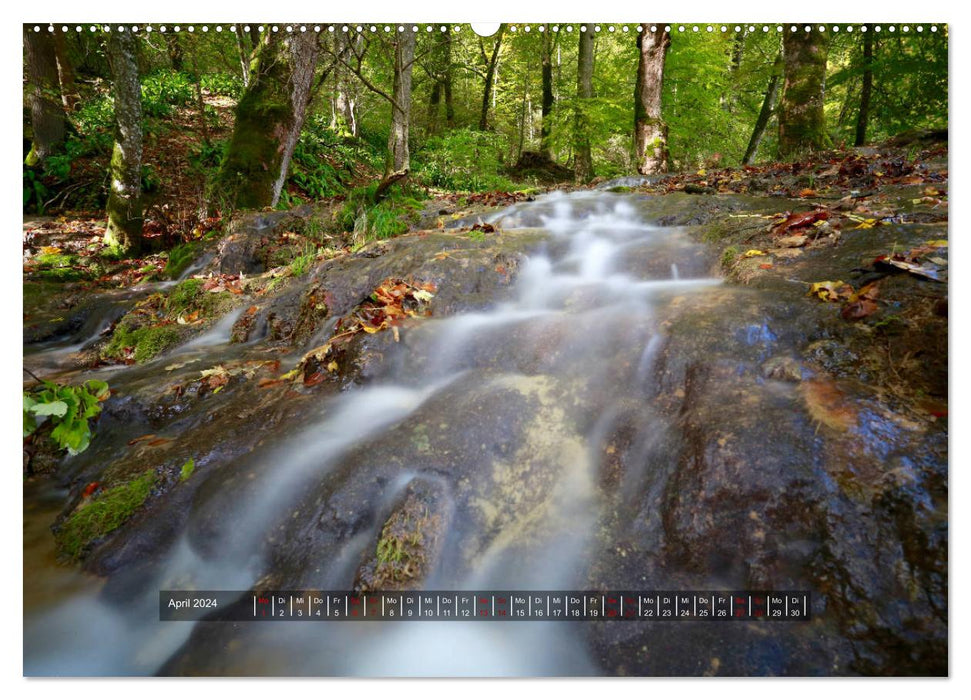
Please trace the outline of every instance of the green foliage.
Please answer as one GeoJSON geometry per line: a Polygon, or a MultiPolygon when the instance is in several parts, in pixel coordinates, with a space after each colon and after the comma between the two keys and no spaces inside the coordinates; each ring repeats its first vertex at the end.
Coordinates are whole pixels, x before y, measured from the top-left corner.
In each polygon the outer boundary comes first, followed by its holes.
{"type": "Polygon", "coordinates": [[[431,139],[414,156],[416,173],[429,185],[452,191],[474,192],[515,189],[512,183],[500,174],[503,167],[502,158],[502,140],[494,133],[468,129],[456,129],[431,139]]]}
{"type": "Polygon", "coordinates": [[[210,94],[226,96],[236,98],[240,95],[243,89],[242,79],[238,74],[234,74],[222,72],[220,73],[206,73],[200,76],[200,82],[203,89],[210,94]]]}
{"type": "Polygon", "coordinates": [[[110,395],[107,383],[99,380],[89,380],[78,386],[61,385],[48,381],[41,382],[43,387],[23,394],[23,433],[25,438],[34,433],[43,422],[49,420],[53,426],[50,437],[59,447],[74,455],[84,451],[89,446],[92,436],[89,420],[97,417],[101,411],[100,403],[110,395]]]}
{"type": "Polygon", "coordinates": [[[114,102],[106,92],[81,101],[72,117],[73,122],[79,133],[85,137],[90,138],[98,134],[105,134],[107,143],[101,144],[110,147],[111,135],[114,124],[114,102]]]}
{"type": "Polygon", "coordinates": [[[114,531],[127,521],[147,500],[156,484],[157,477],[153,470],[149,469],[130,481],[119,484],[94,495],[90,500],[82,502],[63,523],[54,536],[62,551],[74,559],[80,557],[90,544],[114,531]]]}
{"type": "Polygon", "coordinates": [[[161,179],[158,173],[152,165],[144,164],[141,169],[141,185],[143,194],[150,194],[157,191],[161,183],[161,179]]]}
{"type": "Polygon", "coordinates": [[[356,242],[360,244],[372,240],[389,238],[407,232],[410,221],[416,221],[422,206],[421,191],[406,186],[392,185],[388,190],[384,199],[375,204],[376,193],[378,182],[371,185],[353,190],[348,195],[344,205],[337,217],[337,223],[344,231],[352,231],[356,242]]]}
{"type": "Polygon", "coordinates": [[[26,167],[23,170],[23,204],[25,212],[28,208],[32,204],[34,209],[38,214],[44,214],[46,199],[50,192],[44,184],[40,175],[35,169],[26,167]]]}
{"type": "Polygon", "coordinates": [[[195,98],[195,86],[192,77],[185,73],[166,70],[161,70],[142,78],[141,83],[142,107],[144,115],[150,117],[168,117],[172,112],[172,108],[192,104],[195,98]]]}
{"type": "Polygon", "coordinates": [[[361,165],[377,168],[383,155],[383,148],[375,151],[373,145],[363,140],[346,137],[338,130],[332,129],[322,115],[316,115],[306,122],[293,154],[287,182],[296,186],[312,200],[319,200],[343,194],[356,175],[356,171],[361,165]]]}
{"type": "Polygon", "coordinates": [[[190,478],[194,472],[195,468],[194,458],[190,458],[182,467],[180,471],[180,482],[184,482],[190,478]]]}

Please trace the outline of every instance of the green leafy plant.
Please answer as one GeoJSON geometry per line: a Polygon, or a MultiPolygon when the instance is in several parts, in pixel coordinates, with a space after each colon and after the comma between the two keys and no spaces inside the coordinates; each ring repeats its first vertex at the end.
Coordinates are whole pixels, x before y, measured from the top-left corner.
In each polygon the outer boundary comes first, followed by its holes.
{"type": "Polygon", "coordinates": [[[195,94],[194,83],[191,77],[184,73],[171,71],[159,71],[144,78],[141,84],[142,105],[144,114],[150,117],[165,117],[171,114],[172,107],[189,105],[193,102],[195,94]]]}
{"type": "Polygon", "coordinates": [[[89,446],[92,436],[89,420],[97,417],[101,412],[101,402],[108,398],[110,391],[107,383],[99,380],[89,380],[79,386],[61,385],[44,380],[41,389],[23,393],[23,437],[31,436],[48,419],[54,426],[50,434],[51,439],[62,449],[73,455],[83,452],[89,446]]]}

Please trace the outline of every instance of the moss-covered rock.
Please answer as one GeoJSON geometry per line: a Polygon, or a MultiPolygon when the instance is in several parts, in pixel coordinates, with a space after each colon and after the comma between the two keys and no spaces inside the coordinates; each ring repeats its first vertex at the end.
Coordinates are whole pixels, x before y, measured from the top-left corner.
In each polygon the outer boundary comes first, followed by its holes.
{"type": "Polygon", "coordinates": [[[132,359],[138,363],[147,362],[162,352],[180,341],[181,335],[177,329],[171,325],[132,327],[129,320],[122,320],[115,329],[111,339],[101,352],[101,358],[108,360],[125,360],[132,359]]]}
{"type": "Polygon", "coordinates": [[[150,469],[131,480],[111,487],[82,502],[67,518],[59,528],[55,536],[59,549],[72,558],[79,558],[92,543],[116,530],[138,510],[149,497],[156,483],[157,477],[154,471],[150,469]]]}
{"type": "Polygon", "coordinates": [[[177,246],[169,251],[168,258],[164,271],[164,275],[170,279],[178,279],[182,274],[195,259],[198,254],[200,246],[198,242],[191,242],[177,246]]]}

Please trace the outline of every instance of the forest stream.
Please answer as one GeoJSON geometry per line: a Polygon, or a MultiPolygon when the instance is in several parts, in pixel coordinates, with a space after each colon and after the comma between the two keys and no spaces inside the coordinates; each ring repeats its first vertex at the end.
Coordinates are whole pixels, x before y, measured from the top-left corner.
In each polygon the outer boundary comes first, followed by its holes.
{"type": "MultiPolygon", "coordinates": [[[[377,243],[344,257],[315,263],[308,275],[274,286],[253,254],[255,240],[284,231],[300,213],[250,214],[202,253],[182,279],[213,279],[241,273],[229,309],[147,363],[91,367],[77,360],[140,302],[175,289],[177,280],[87,296],[63,319],[55,309],[25,330],[25,366],[45,378],[106,380],[111,389],[89,450],[60,461],[55,477],[33,476],[24,485],[25,571],[24,672],[28,675],[828,675],[937,673],[947,669],[947,420],[915,416],[868,377],[848,324],[829,305],[807,298],[805,281],[836,279],[845,262],[940,236],[929,224],[887,224],[831,248],[807,249],[787,273],[747,286],[726,278],[705,231],[727,216],[772,216],[793,205],[779,197],[641,195],[605,189],[549,193],[481,216],[478,235],[456,234],[471,219],[377,243]],[[261,590],[341,590],[811,590],[812,621],[787,623],[543,622],[250,623],[158,621],[160,589],[261,590]],[[143,477],[151,484],[144,501],[119,528],[79,545],[80,566],[58,560],[54,535],[99,485],[132,483],[143,477]],[[373,314],[386,293],[401,303],[403,323],[380,325],[373,314]],[[380,553],[391,537],[400,551],[391,563],[380,553]]],[[[905,275],[895,285],[931,284],[905,275]]]]}

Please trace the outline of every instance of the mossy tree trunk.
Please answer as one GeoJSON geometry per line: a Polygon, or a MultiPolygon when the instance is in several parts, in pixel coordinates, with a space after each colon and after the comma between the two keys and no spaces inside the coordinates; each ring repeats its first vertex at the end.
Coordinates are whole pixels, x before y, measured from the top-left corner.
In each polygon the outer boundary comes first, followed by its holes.
{"type": "Polygon", "coordinates": [[[589,101],[593,98],[594,44],[595,24],[586,24],[581,27],[579,38],[577,85],[577,103],[574,121],[574,167],[576,181],[587,182],[594,177],[590,139],[589,108],[589,101]]]}
{"type": "Polygon", "coordinates": [[[395,39],[393,88],[391,104],[392,108],[392,117],[388,145],[388,153],[385,170],[385,178],[397,173],[407,173],[410,169],[409,132],[410,128],[412,73],[415,54],[416,36],[408,26],[404,32],[398,32],[395,39]]]}
{"type": "Polygon", "coordinates": [[[540,152],[547,159],[552,160],[551,131],[551,116],[555,103],[555,97],[553,87],[553,36],[552,25],[546,24],[542,39],[542,54],[541,58],[542,78],[542,92],[541,113],[542,117],[541,130],[541,143],[540,152]]]}
{"type": "Polygon", "coordinates": [[[279,200],[294,149],[300,134],[310,96],[319,49],[316,33],[310,32],[286,34],[265,32],[251,65],[250,80],[237,105],[234,129],[218,178],[227,206],[242,208],[259,208],[275,206],[279,200]]]}
{"type": "Polygon", "coordinates": [[[797,31],[786,31],[783,38],[784,68],[784,87],[779,109],[779,156],[783,158],[825,148],[828,140],[825,128],[824,109],[825,80],[829,41],[829,33],[817,31],[814,26],[808,32],[799,27],[797,31]]]}
{"type": "Polygon", "coordinates": [[[29,99],[31,111],[32,145],[25,162],[28,166],[36,166],[41,164],[56,146],[63,142],[66,134],[67,122],[62,101],[54,42],[52,34],[42,27],[42,31],[34,32],[32,27],[24,27],[25,56],[28,76],[29,99]]]}
{"type": "Polygon", "coordinates": [[[142,231],[143,223],[141,193],[142,137],[142,121],[141,92],[138,72],[136,38],[132,33],[114,30],[109,33],[106,45],[112,80],[114,103],[115,139],[110,166],[110,189],[107,207],[108,222],[105,238],[106,244],[120,247],[131,253],[138,253],[142,246],[142,231]]]}
{"type": "Polygon", "coordinates": [[[638,172],[645,175],[664,172],[669,168],[668,129],[662,117],[663,76],[665,60],[670,41],[670,35],[663,25],[655,24],[657,31],[651,31],[650,23],[644,23],[637,40],[639,58],[635,91],[635,143],[638,172]]]}

